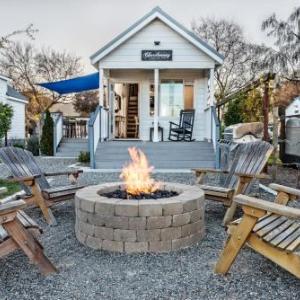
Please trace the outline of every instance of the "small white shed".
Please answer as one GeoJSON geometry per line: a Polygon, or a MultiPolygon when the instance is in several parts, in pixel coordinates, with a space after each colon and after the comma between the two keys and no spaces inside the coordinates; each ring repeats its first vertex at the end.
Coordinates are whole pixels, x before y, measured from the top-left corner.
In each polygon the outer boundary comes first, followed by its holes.
{"type": "Polygon", "coordinates": [[[25,107],[28,102],[26,97],[21,94],[10,85],[10,79],[4,76],[0,75],[0,102],[8,104],[12,107],[14,112],[13,116],[11,129],[8,133],[8,140],[25,140],[25,107]]]}

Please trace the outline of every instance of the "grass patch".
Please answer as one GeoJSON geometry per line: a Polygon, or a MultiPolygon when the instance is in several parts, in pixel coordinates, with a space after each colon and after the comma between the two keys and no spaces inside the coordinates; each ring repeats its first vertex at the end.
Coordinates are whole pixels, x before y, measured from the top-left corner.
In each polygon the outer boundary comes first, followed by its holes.
{"type": "Polygon", "coordinates": [[[8,191],[6,192],[8,193],[0,194],[0,199],[11,195],[19,191],[20,191],[20,185],[17,183],[13,183],[6,180],[0,179],[0,187],[6,187],[8,191]]]}

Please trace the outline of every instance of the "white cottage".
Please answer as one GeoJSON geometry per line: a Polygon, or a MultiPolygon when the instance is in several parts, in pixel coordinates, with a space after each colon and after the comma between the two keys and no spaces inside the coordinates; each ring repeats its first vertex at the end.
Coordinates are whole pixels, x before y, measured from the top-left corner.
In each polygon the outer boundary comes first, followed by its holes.
{"type": "MultiPolygon", "coordinates": [[[[87,149],[90,153],[91,167],[101,169],[119,169],[128,159],[128,147],[137,147],[143,150],[148,156],[151,164],[160,169],[177,168],[218,167],[218,160],[219,151],[217,151],[218,123],[215,111],[214,88],[214,70],[223,63],[223,58],[218,52],[163,11],[157,6],[143,17],[91,56],[91,63],[99,72],[82,77],[59,82],[41,84],[43,87],[54,90],[60,93],[68,93],[95,89],[99,89],[99,105],[88,121],[88,139],[77,141],[66,139],[62,129],[63,123],[61,115],[56,119],[54,129],[54,153],[59,156],[72,157],[78,156],[78,149],[87,149]],[[185,125],[193,123],[193,127],[185,141],[195,141],[192,143],[184,142],[182,136],[175,142],[169,142],[169,134],[170,122],[179,123],[180,111],[185,111],[186,117],[195,122],[184,122],[185,125]]],[[[183,130],[186,135],[186,128],[181,127],[177,130],[183,130]]]]}
{"type": "Polygon", "coordinates": [[[143,141],[149,141],[151,129],[153,133],[153,143],[162,140],[161,133],[164,132],[164,140],[168,139],[169,121],[178,122],[180,109],[195,109],[195,120],[193,132],[193,138],[197,141],[212,140],[213,131],[211,107],[214,107],[214,91],[213,87],[214,71],[223,61],[223,57],[214,49],[171,17],[157,6],[151,11],[91,56],[91,62],[94,67],[99,70],[100,80],[99,87],[100,105],[109,108],[110,119],[108,139],[127,139],[137,138],[143,141]]]}
{"type": "Polygon", "coordinates": [[[4,76],[0,76],[0,102],[10,105],[13,109],[13,114],[11,130],[8,133],[8,140],[25,140],[25,107],[28,102],[26,97],[21,94],[10,85],[10,79],[4,76]]]}

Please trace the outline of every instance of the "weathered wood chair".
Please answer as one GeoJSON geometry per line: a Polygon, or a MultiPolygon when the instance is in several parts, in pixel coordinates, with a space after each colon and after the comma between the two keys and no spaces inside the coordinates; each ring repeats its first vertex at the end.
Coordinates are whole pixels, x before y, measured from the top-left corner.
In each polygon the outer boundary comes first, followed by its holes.
{"type": "Polygon", "coordinates": [[[194,124],[194,118],[195,110],[191,109],[189,110],[182,110],[180,111],[180,115],[179,124],[170,121],[169,133],[169,137],[168,139],[172,141],[192,141],[193,128],[194,124]]]}
{"type": "Polygon", "coordinates": [[[275,203],[243,195],[237,195],[234,199],[235,203],[241,205],[244,213],[243,217],[233,222],[229,225],[228,230],[230,235],[223,251],[216,265],[215,273],[226,274],[230,268],[242,247],[246,245],[282,267],[300,279],[300,209],[286,206],[288,200],[300,199],[300,190],[298,190],[275,184],[271,184],[270,187],[278,191],[275,203]]]}
{"type": "Polygon", "coordinates": [[[27,196],[24,199],[27,205],[36,205],[40,208],[48,224],[55,225],[56,221],[50,208],[53,205],[58,202],[74,198],[76,191],[85,186],[76,184],[77,178],[82,171],[81,170],[50,173],[44,173],[38,165],[31,152],[19,148],[11,147],[4,147],[0,149],[0,158],[5,164],[11,172],[14,178],[12,180],[21,184],[27,196]],[[68,175],[72,184],[65,186],[51,187],[46,177],[54,176],[58,176],[61,175],[68,175]]]}
{"type": "Polygon", "coordinates": [[[193,169],[197,178],[197,182],[204,191],[206,199],[222,202],[228,208],[223,221],[223,225],[225,225],[232,220],[236,209],[236,203],[232,201],[235,195],[248,192],[250,184],[254,179],[268,178],[266,175],[261,174],[269,158],[273,151],[273,146],[267,142],[261,141],[248,143],[238,145],[233,159],[231,164],[227,170],[211,169],[193,169]],[[204,184],[204,180],[207,173],[211,173],[224,175],[225,179],[217,186],[215,186],[204,184]]]}
{"type": "Polygon", "coordinates": [[[46,275],[57,271],[55,267],[45,255],[43,252],[43,248],[37,239],[37,238],[42,232],[38,225],[24,212],[21,209],[27,206],[24,200],[15,200],[2,204],[0,203],[0,257],[3,257],[10,253],[20,249],[26,254],[32,263],[36,264],[44,275],[46,275]]]}

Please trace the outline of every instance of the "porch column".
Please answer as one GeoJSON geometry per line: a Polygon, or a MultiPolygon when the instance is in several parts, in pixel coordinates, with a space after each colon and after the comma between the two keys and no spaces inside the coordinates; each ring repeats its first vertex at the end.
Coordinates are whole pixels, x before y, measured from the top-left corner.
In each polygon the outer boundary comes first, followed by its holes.
{"type": "Polygon", "coordinates": [[[158,112],[159,94],[159,69],[154,69],[154,114],[153,125],[154,129],[153,136],[153,142],[157,142],[159,141],[158,134],[158,112]]]}
{"type": "Polygon", "coordinates": [[[210,106],[215,106],[215,102],[214,93],[215,92],[214,87],[214,68],[211,68],[210,71],[210,75],[209,79],[210,81],[209,85],[210,89],[210,106]]]}
{"type": "Polygon", "coordinates": [[[104,105],[104,72],[103,68],[100,67],[99,70],[99,105],[102,106],[104,105]]]}

